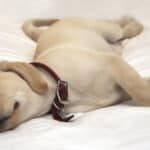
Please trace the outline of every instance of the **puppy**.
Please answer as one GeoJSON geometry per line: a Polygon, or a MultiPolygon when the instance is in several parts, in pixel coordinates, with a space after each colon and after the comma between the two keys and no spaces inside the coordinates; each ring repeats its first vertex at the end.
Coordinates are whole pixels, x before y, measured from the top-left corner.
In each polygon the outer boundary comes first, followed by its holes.
{"type": "MultiPolygon", "coordinates": [[[[65,19],[61,20],[57,19],[45,20],[33,20],[25,22],[23,26],[23,31],[32,39],[37,42],[36,53],[34,59],[35,62],[39,62],[46,65],[54,71],[60,78],[68,83],[68,104],[64,104],[64,112],[69,113],[84,112],[89,111],[114,104],[125,99],[125,97],[133,99],[137,105],[146,106],[150,106],[150,87],[147,81],[141,78],[139,74],[122,59],[121,55],[122,51],[121,44],[123,40],[132,38],[142,32],[143,27],[136,19],[129,17],[122,17],[122,19],[105,21],[80,19],[65,19]],[[41,26],[48,26],[48,28],[41,28],[41,26]]],[[[23,122],[33,118],[41,116],[49,112],[57,89],[57,84],[51,75],[43,69],[27,63],[19,62],[1,62],[0,65],[0,90],[0,131],[3,131],[11,129],[23,122]]]]}

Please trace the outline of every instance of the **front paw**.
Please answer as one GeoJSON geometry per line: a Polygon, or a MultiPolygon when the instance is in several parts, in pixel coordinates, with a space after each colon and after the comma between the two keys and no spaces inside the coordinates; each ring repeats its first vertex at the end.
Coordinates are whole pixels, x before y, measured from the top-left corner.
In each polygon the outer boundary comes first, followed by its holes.
{"type": "Polygon", "coordinates": [[[126,26],[125,27],[123,30],[123,34],[125,40],[126,39],[132,38],[138,35],[142,32],[144,28],[142,24],[138,22],[134,21],[130,23],[126,26]]]}

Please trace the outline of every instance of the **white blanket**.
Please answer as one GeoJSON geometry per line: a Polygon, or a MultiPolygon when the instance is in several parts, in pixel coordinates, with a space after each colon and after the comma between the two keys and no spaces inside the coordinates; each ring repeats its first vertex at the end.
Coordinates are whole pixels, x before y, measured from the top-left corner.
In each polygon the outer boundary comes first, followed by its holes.
{"type": "MultiPolygon", "coordinates": [[[[45,117],[34,119],[23,124],[14,130],[3,133],[0,133],[0,150],[138,150],[150,150],[150,108],[142,107],[137,107],[128,102],[128,103],[121,104],[101,109],[91,112],[84,114],[78,114],[77,120],[70,123],[64,123],[53,120],[49,115],[45,117]]],[[[35,44],[26,38],[22,33],[18,26],[14,25],[15,29],[5,24],[0,32],[0,59],[11,60],[22,60],[27,62],[31,61],[34,53],[35,44]],[[10,32],[7,34],[8,30],[10,32]]],[[[132,40],[127,42],[126,49],[124,54],[124,58],[144,77],[150,77],[150,30],[146,29],[140,36],[132,40]]]]}

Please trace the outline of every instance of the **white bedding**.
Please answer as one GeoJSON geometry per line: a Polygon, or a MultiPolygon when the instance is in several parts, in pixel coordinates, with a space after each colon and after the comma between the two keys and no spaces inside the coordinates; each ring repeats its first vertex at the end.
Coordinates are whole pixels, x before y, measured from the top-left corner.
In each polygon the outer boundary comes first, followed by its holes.
{"type": "MultiPolygon", "coordinates": [[[[105,108],[84,114],[79,114],[76,121],[69,123],[64,123],[53,120],[50,115],[40,118],[34,119],[23,124],[14,130],[0,134],[0,150],[150,150],[150,108],[134,106],[130,101],[125,103],[105,108]]],[[[10,20],[5,18],[5,21],[0,23],[0,60],[23,61],[30,62],[34,54],[35,44],[23,35],[23,34],[19,28],[21,26],[12,20],[10,25],[10,20]]],[[[63,16],[63,10],[65,15],[69,11],[71,15],[75,16],[75,12],[77,12],[77,16],[90,16],[99,18],[96,14],[105,12],[106,4],[103,0],[103,6],[99,6],[103,10],[98,10],[99,1],[95,1],[94,3],[97,7],[95,16],[87,13],[92,8],[90,6],[93,2],[88,1],[88,6],[85,6],[83,12],[75,10],[74,8],[68,10],[64,9],[65,5],[63,2],[65,1],[68,6],[76,4],[76,8],[85,2],[77,0],[76,2],[65,0],[58,3],[58,0],[52,2],[50,7],[48,7],[49,2],[46,0],[40,1],[42,5],[40,3],[32,4],[27,7],[23,7],[22,0],[15,0],[12,2],[18,2],[11,4],[6,0],[0,3],[4,4],[0,6],[0,14],[6,13],[13,16],[18,14],[18,17],[22,19],[30,16],[30,12],[34,16],[43,16],[48,13],[48,8],[56,8],[63,6],[61,13],[57,13],[57,9],[50,10],[57,16],[63,16]],[[34,12],[31,7],[40,7],[47,10],[41,14],[37,10],[34,12]],[[21,5],[24,12],[21,12],[21,7],[18,8],[22,15],[19,15],[16,9],[13,8],[21,5]],[[10,12],[2,7],[8,3],[9,3],[10,12]],[[26,8],[31,11],[25,12],[26,8]]],[[[124,55],[125,60],[135,68],[142,76],[146,78],[150,77],[150,30],[146,27],[145,31],[139,36],[131,41],[127,41],[126,48],[124,55]]],[[[120,11],[124,8],[130,10],[130,14],[136,14],[138,11],[138,16],[145,19],[144,13],[144,9],[148,10],[148,4],[150,4],[149,0],[145,0],[141,3],[146,7],[140,6],[141,1],[137,0],[130,1],[127,6],[124,0],[120,0],[118,5],[113,5],[112,8],[115,17],[118,11],[120,11]],[[134,6],[132,4],[136,1],[138,5],[134,6]],[[131,10],[135,7],[134,11],[131,10]]],[[[106,18],[110,13],[106,13],[101,16],[106,18]]],[[[144,23],[150,27],[149,22],[144,23]]]]}
{"type": "Polygon", "coordinates": [[[35,49],[35,43],[29,39],[29,38],[25,36],[20,27],[21,27],[20,23],[17,20],[13,19],[11,20],[6,17],[4,17],[0,16],[0,21],[1,19],[0,26],[0,60],[18,61],[23,61],[28,62],[32,61],[34,55],[35,49]]]}

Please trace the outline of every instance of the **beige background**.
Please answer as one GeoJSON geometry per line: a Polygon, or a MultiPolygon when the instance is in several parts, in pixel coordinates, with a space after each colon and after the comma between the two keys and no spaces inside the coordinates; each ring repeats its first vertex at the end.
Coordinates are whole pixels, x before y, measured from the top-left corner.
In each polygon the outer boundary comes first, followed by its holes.
{"type": "Polygon", "coordinates": [[[23,19],[31,17],[54,17],[54,16],[58,17],[62,17],[66,16],[71,17],[81,16],[82,17],[103,18],[111,18],[117,16],[123,15],[124,14],[128,14],[133,15],[139,18],[146,19],[148,19],[150,14],[150,0],[0,0],[0,15],[15,16],[20,19],[23,19]]]}

